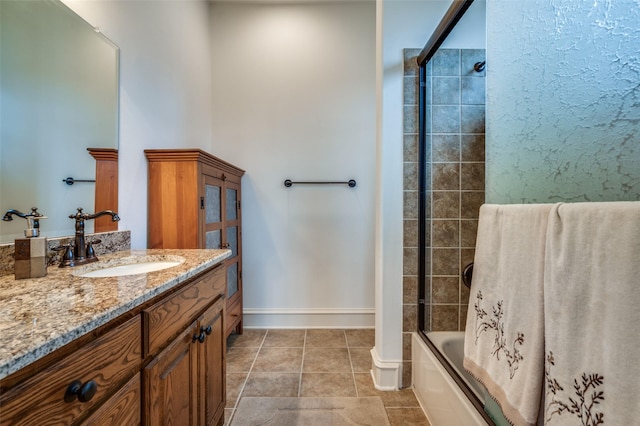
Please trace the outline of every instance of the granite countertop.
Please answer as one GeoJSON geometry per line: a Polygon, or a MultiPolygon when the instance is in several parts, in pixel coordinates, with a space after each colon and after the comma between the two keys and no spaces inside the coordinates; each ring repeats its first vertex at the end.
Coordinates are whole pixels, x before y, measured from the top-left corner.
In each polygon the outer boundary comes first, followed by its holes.
{"type": "Polygon", "coordinates": [[[185,281],[230,256],[231,250],[208,250],[127,250],[99,256],[99,262],[72,268],[48,267],[48,276],[34,279],[15,280],[13,275],[0,276],[0,380],[130,310],[185,281]],[[172,268],[141,274],[102,278],[83,278],[75,275],[88,271],[121,263],[137,263],[152,260],[172,260],[177,257],[184,258],[184,262],[172,268]]]}

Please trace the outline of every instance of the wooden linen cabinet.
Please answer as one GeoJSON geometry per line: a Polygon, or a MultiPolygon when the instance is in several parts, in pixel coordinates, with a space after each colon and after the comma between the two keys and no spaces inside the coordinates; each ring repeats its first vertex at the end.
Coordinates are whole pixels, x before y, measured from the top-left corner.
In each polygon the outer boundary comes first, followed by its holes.
{"type": "Polygon", "coordinates": [[[234,331],[241,335],[243,326],[242,307],[242,275],[241,180],[244,171],[208,153],[198,149],[153,149],[144,151],[148,161],[148,247],[168,249],[214,248],[229,248],[233,254],[223,262],[226,276],[226,297],[224,323],[226,337],[234,331]]]}

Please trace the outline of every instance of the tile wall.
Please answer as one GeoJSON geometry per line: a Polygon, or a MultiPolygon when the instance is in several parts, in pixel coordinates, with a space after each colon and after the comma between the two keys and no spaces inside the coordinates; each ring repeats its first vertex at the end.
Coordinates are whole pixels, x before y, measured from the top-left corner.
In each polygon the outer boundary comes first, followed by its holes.
{"type": "MultiPolygon", "coordinates": [[[[427,65],[426,157],[427,189],[426,257],[425,304],[425,331],[464,330],[469,292],[460,279],[461,270],[473,259],[479,207],[484,201],[485,72],[474,72],[474,64],[485,60],[485,50],[457,49],[440,49],[427,65]]],[[[403,336],[404,386],[410,385],[411,333],[418,329],[418,208],[418,70],[416,59],[420,49],[405,49],[404,88],[404,193],[403,336]]]]}

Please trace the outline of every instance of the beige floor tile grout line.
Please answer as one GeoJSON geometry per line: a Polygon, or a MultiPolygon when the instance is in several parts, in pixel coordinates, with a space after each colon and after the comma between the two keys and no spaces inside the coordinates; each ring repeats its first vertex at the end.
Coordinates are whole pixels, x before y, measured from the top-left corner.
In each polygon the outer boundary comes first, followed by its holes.
{"type": "Polygon", "coordinates": [[[302,383],[304,364],[307,336],[307,331],[305,328],[304,334],[302,352],[302,357],[301,361],[299,379],[298,392],[297,396],[301,398],[302,390],[302,383]]]}
{"type": "Polygon", "coordinates": [[[351,348],[349,344],[348,338],[346,334],[346,330],[344,330],[344,336],[345,338],[348,355],[351,371],[352,380],[354,385],[355,391],[355,397],[359,397],[359,395],[357,383],[355,377],[355,373],[353,365],[353,362],[351,354],[351,348]]]}
{"type": "Polygon", "coordinates": [[[238,405],[252,371],[265,340],[268,333],[268,329],[261,341],[257,351],[252,362],[246,377],[245,378],[241,387],[237,398],[234,405],[228,424],[230,425],[237,410],[238,405]]]}

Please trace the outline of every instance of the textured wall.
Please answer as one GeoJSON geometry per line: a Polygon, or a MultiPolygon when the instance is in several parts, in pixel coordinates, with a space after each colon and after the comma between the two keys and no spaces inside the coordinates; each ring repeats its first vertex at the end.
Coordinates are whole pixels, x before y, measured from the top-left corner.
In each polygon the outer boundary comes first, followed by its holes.
{"type": "Polygon", "coordinates": [[[640,0],[596,0],[592,1],[532,0],[521,2],[501,0],[487,0],[487,147],[487,202],[502,203],[572,201],[640,200],[640,59],[637,52],[640,41],[640,0]]]}

